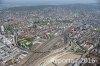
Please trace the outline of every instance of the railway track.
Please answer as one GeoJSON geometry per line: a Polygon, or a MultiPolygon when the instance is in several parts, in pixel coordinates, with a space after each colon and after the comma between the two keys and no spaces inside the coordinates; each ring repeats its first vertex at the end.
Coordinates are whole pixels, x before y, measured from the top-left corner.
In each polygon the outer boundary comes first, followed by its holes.
{"type": "MultiPolygon", "coordinates": [[[[51,40],[50,40],[44,44],[43,44],[36,49],[35,50],[31,50],[31,53],[28,57],[24,63],[16,65],[19,66],[32,66],[33,62],[40,58],[41,58],[49,54],[50,53],[49,49],[53,47],[54,43],[55,45],[57,41],[58,43],[59,39],[60,41],[63,36],[61,35],[57,37],[56,37],[51,40]]],[[[24,60],[25,60],[25,59],[24,58],[24,60]]]]}

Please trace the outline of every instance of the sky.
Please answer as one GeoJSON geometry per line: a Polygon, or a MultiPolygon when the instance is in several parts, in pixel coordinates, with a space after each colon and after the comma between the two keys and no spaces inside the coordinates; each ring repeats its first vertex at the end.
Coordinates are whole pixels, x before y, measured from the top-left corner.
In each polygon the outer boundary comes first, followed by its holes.
{"type": "Polygon", "coordinates": [[[40,5],[59,5],[66,4],[79,3],[96,3],[96,0],[0,0],[0,4],[27,4],[40,5]]]}

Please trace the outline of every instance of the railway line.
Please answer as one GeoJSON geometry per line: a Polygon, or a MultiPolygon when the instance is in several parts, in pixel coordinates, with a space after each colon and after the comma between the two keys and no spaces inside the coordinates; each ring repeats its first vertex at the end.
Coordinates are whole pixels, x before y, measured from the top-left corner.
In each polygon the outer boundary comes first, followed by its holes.
{"type": "Polygon", "coordinates": [[[50,53],[49,49],[53,47],[59,40],[62,40],[60,39],[64,36],[61,35],[59,36],[58,36],[54,38],[51,40],[50,40],[44,44],[43,44],[34,50],[31,50],[31,52],[29,56],[25,59],[23,59],[27,61],[24,61],[17,65],[20,66],[32,66],[33,62],[40,58],[41,58],[49,54],[50,53]]]}

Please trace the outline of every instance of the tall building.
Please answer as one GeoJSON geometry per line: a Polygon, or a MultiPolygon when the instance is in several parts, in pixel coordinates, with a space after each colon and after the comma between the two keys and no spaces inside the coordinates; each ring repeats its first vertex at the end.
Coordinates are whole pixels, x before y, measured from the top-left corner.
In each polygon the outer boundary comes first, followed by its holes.
{"type": "Polygon", "coordinates": [[[4,35],[4,31],[5,31],[3,24],[1,27],[1,34],[4,35]]]}
{"type": "Polygon", "coordinates": [[[2,24],[1,29],[1,31],[5,32],[4,31],[4,26],[2,24]]]}
{"type": "Polygon", "coordinates": [[[15,28],[14,31],[13,41],[15,45],[17,44],[18,36],[17,30],[15,28]]]}

